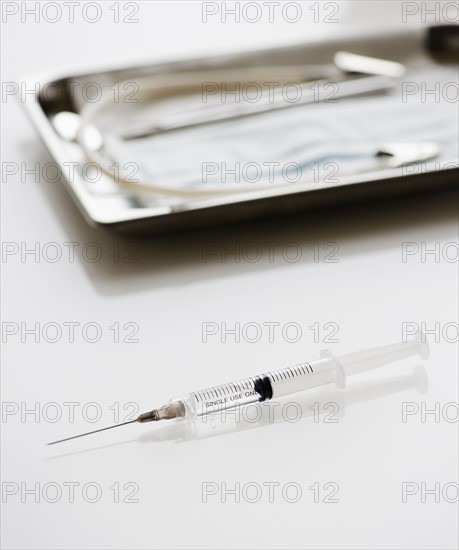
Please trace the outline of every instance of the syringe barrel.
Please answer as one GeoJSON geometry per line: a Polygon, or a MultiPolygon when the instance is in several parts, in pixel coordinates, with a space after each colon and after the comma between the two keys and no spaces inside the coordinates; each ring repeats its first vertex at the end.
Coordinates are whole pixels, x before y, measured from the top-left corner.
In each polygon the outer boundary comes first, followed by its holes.
{"type": "Polygon", "coordinates": [[[336,358],[329,350],[323,350],[320,359],[288,368],[201,390],[173,400],[180,406],[175,409],[182,412],[176,416],[182,418],[199,417],[225,410],[230,410],[242,406],[283,396],[318,386],[334,382],[341,388],[346,387],[346,375],[360,373],[379,366],[413,355],[418,354],[425,359],[428,355],[428,345],[423,334],[419,333],[414,339],[407,342],[388,345],[361,351],[336,358]]]}
{"type": "Polygon", "coordinates": [[[332,360],[328,358],[323,358],[309,363],[302,363],[296,366],[249,378],[201,390],[173,400],[174,401],[180,400],[184,403],[186,411],[186,417],[199,417],[226,410],[236,409],[238,407],[275,398],[332,382],[336,380],[336,368],[332,360]]]}

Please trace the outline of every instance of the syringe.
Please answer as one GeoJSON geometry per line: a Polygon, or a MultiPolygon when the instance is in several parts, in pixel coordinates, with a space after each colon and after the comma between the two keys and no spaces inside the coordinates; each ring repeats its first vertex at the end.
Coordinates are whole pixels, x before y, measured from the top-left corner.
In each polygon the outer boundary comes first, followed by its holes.
{"type": "Polygon", "coordinates": [[[346,376],[361,373],[406,357],[418,354],[425,360],[429,354],[429,349],[423,333],[419,332],[412,340],[404,342],[368,349],[338,357],[328,350],[322,350],[320,358],[314,361],[302,363],[295,366],[190,393],[184,396],[171,399],[168,404],[140,415],[133,420],[49,443],[51,445],[136,422],[143,423],[168,419],[194,419],[227,410],[288,395],[315,387],[334,382],[340,388],[346,387],[346,376]]]}

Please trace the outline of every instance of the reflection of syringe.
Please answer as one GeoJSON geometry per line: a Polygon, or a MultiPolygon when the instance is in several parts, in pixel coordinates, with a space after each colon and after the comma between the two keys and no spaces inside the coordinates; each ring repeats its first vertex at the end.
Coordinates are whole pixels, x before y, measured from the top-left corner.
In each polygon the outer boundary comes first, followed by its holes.
{"type": "Polygon", "coordinates": [[[346,376],[360,373],[409,356],[418,354],[423,358],[428,357],[428,347],[423,334],[419,333],[414,339],[408,342],[383,346],[345,355],[338,358],[325,349],[320,359],[285,369],[205,389],[171,400],[168,404],[141,415],[135,420],[57,441],[49,444],[58,443],[93,433],[136,422],[142,423],[167,419],[185,419],[202,417],[210,414],[276,398],[333,382],[342,388],[346,386],[346,376]]]}

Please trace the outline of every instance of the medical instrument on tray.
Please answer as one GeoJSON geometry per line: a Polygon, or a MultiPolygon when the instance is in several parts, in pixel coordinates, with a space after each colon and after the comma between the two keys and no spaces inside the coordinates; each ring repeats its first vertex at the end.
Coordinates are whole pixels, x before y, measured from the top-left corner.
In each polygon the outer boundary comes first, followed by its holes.
{"type": "MultiPolygon", "coordinates": [[[[335,54],[333,64],[265,66],[219,69],[209,68],[198,73],[183,71],[176,73],[160,73],[138,78],[136,80],[140,94],[148,97],[149,102],[171,96],[188,94],[193,91],[202,93],[204,83],[237,84],[253,84],[274,85],[274,94],[279,93],[281,84],[296,84],[303,83],[304,86],[319,82],[337,84],[345,75],[354,76],[360,75],[377,76],[396,79],[404,75],[406,71],[405,67],[400,63],[354,54],[342,51],[335,54]]],[[[55,114],[52,120],[55,130],[66,140],[75,141],[83,121],[89,125],[95,115],[113,102],[113,94],[108,87],[97,100],[82,107],[82,116],[70,111],[62,111],[55,114]]],[[[164,131],[190,126],[190,121],[183,123],[183,116],[195,116],[197,112],[212,111],[216,107],[202,102],[200,106],[184,113],[176,113],[182,122],[175,119],[174,123],[163,121],[164,131]]],[[[142,126],[135,126],[127,130],[123,127],[122,134],[127,140],[148,135],[152,128],[151,122],[147,127],[144,122],[142,126]]],[[[124,87],[122,81],[117,87],[120,91],[116,103],[139,103],[139,97],[132,98],[132,87],[124,87]]],[[[226,110],[232,108],[231,102],[219,104],[218,109],[224,120],[229,119],[226,110]]],[[[207,122],[213,122],[215,117],[220,115],[215,111],[207,122]]],[[[96,147],[95,142],[91,141],[87,146],[93,151],[96,147]]],[[[388,80],[383,80],[384,88],[374,91],[385,91],[388,80]]],[[[285,107],[291,106],[290,102],[285,102],[285,107]]],[[[249,101],[256,110],[258,106],[249,101]]],[[[159,133],[155,125],[154,132],[159,133]]],[[[241,114],[236,113],[236,119],[241,114]]],[[[127,84],[133,84],[130,80],[127,84]]]]}
{"type": "Polygon", "coordinates": [[[418,353],[424,359],[428,357],[429,350],[424,333],[420,332],[412,340],[404,342],[368,349],[337,357],[328,350],[323,350],[320,358],[314,361],[302,363],[296,366],[212,387],[170,400],[168,404],[140,415],[136,419],[112,426],[52,442],[51,445],[136,422],[142,423],[170,419],[194,419],[279,397],[292,394],[329,383],[334,383],[341,388],[345,388],[347,375],[358,374],[418,353]]]}
{"type": "MultiPolygon", "coordinates": [[[[333,68],[320,66],[307,68],[302,66],[261,68],[259,75],[254,68],[237,71],[237,79],[230,73],[213,73],[212,84],[217,82],[248,83],[261,82],[263,72],[266,72],[264,85],[270,84],[267,75],[274,75],[287,85],[294,84],[297,91],[301,91],[301,96],[297,101],[286,100],[284,91],[280,85],[271,89],[269,94],[253,100],[245,100],[241,102],[231,102],[214,105],[202,105],[197,109],[158,120],[153,124],[124,131],[120,136],[124,139],[134,139],[187,128],[260,114],[281,109],[328,101],[386,91],[395,87],[396,79],[403,76],[407,69],[400,63],[358,55],[343,51],[335,54],[333,68]],[[321,77],[304,79],[308,72],[321,77]],[[346,74],[355,76],[347,81],[342,78],[346,74]],[[355,75],[367,75],[356,79],[355,75]],[[333,78],[340,79],[340,82],[332,81],[333,78]],[[336,86],[336,90],[330,90],[331,86],[336,86]]],[[[149,82],[145,82],[146,88],[158,86],[157,77],[150,77],[149,82]]],[[[201,92],[204,84],[201,78],[197,80],[201,92]]],[[[196,85],[196,77],[191,77],[189,85],[196,85]]],[[[184,85],[183,76],[179,84],[184,85]]]]}
{"type": "Polygon", "coordinates": [[[123,132],[120,137],[125,140],[138,139],[152,136],[172,131],[182,130],[208,124],[212,124],[289,108],[324,102],[336,103],[340,99],[361,96],[372,93],[388,91],[396,87],[393,78],[382,76],[364,76],[364,77],[347,80],[338,83],[321,80],[295,84],[295,92],[301,96],[296,100],[286,100],[284,89],[274,88],[271,95],[262,96],[255,102],[243,101],[236,103],[208,106],[156,120],[154,124],[147,127],[136,128],[123,132]]]}
{"type": "MultiPolygon", "coordinates": [[[[170,131],[183,130],[304,105],[327,102],[336,102],[341,99],[383,92],[393,89],[406,70],[403,64],[345,52],[336,52],[331,65],[252,67],[254,68],[208,69],[200,73],[186,72],[167,74],[158,74],[138,79],[137,83],[141,97],[140,101],[149,103],[192,94],[201,95],[200,106],[191,110],[159,115],[154,122],[140,122],[127,121],[118,129],[106,129],[98,123],[113,106],[113,90],[106,88],[99,101],[88,103],[81,108],[80,115],[64,111],[55,115],[52,123],[60,135],[79,144],[85,155],[107,175],[113,178],[113,165],[117,166],[117,181],[122,187],[171,195],[190,196],[227,195],[233,193],[243,193],[286,186],[286,182],[238,186],[232,189],[227,186],[216,186],[172,188],[146,178],[141,174],[133,180],[130,164],[126,170],[109,150],[107,142],[120,142],[153,137],[170,131]],[[255,102],[249,101],[202,104],[203,84],[208,81],[216,85],[273,84],[277,85],[255,102]],[[298,101],[287,101],[281,84],[289,85],[294,83],[301,96],[298,101]],[[316,80],[308,80],[312,75],[316,80]]],[[[120,83],[119,90],[126,89],[125,95],[133,92],[131,88],[120,83]]],[[[123,103],[125,97],[121,92],[117,102],[123,103]]],[[[111,114],[108,119],[116,118],[111,114]]]]}

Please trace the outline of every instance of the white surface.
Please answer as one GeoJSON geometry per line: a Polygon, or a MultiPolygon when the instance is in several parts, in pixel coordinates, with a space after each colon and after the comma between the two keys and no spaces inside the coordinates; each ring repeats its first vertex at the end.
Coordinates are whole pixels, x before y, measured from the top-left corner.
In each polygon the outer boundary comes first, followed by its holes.
{"type": "MultiPolygon", "coordinates": [[[[74,344],[64,337],[55,344],[10,337],[3,351],[2,401],[44,406],[51,402],[99,403],[104,415],[96,425],[83,420],[79,405],[73,424],[65,413],[58,423],[15,416],[2,419],[2,481],[21,485],[74,482],[99,484],[103,496],[98,503],[87,502],[77,488],[73,504],[65,494],[56,504],[13,495],[2,506],[2,544],[4,548],[347,548],[448,549],[457,547],[457,505],[430,495],[423,504],[419,493],[402,502],[402,482],[425,483],[427,488],[457,481],[457,423],[415,415],[402,422],[402,403],[413,402],[420,407],[457,402],[457,344],[432,336],[430,360],[408,360],[351,379],[344,393],[331,388],[317,395],[317,401],[338,402],[344,414],[337,423],[314,422],[312,417],[260,427],[228,426],[222,435],[207,425],[195,428],[202,437],[193,437],[179,426],[132,425],[55,447],[44,447],[46,442],[113,423],[112,403],[137,402],[141,412],[162,404],[170,397],[204,387],[317,358],[325,346],[340,354],[401,339],[403,322],[426,323],[427,328],[457,322],[458,265],[444,260],[421,262],[419,254],[402,263],[402,242],[442,246],[458,240],[457,200],[449,194],[387,206],[279,220],[246,226],[147,239],[138,243],[137,263],[114,263],[110,246],[121,239],[88,227],[60,184],[34,183],[30,176],[24,184],[18,178],[2,184],[2,241],[21,243],[100,243],[104,259],[94,264],[82,260],[78,247],[75,262],[20,261],[16,256],[3,263],[3,322],[31,323],[97,322],[103,329],[102,339],[94,345],[84,341],[77,331],[74,344]],[[272,344],[265,333],[258,343],[222,341],[215,336],[202,343],[202,323],[271,322],[301,324],[304,336],[296,343],[288,343],[276,334],[272,344]],[[280,243],[272,263],[266,251],[260,262],[201,260],[205,243],[280,243]],[[208,482],[228,485],[254,483],[266,488],[259,502],[222,502],[220,493],[202,503],[202,484],[208,482]],[[265,482],[296,483],[304,490],[297,503],[286,502],[278,488],[270,504],[265,482]],[[113,343],[112,323],[138,323],[140,343],[113,343]],[[112,487],[115,482],[139,484],[138,503],[114,503],[112,487]],[[312,245],[338,242],[338,263],[313,262],[312,245]],[[337,483],[339,503],[315,503],[310,486],[337,483]],[[338,324],[337,343],[324,343],[325,330],[315,343],[311,325],[338,324]],[[279,251],[292,241],[302,248],[302,260],[289,264],[279,251]],[[189,440],[177,444],[178,435],[189,440]]],[[[121,64],[140,58],[164,58],[294,41],[331,30],[283,24],[202,25],[199,3],[142,3],[139,24],[22,24],[16,20],[3,28],[3,81],[17,81],[25,74],[64,70],[70,72],[92,65],[121,64]]],[[[2,161],[34,163],[51,161],[17,101],[3,105],[2,161]]],[[[299,401],[305,413],[315,398],[305,395],[299,401]]]]}

